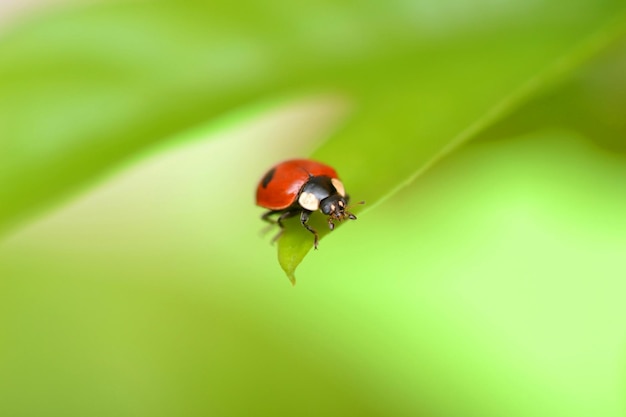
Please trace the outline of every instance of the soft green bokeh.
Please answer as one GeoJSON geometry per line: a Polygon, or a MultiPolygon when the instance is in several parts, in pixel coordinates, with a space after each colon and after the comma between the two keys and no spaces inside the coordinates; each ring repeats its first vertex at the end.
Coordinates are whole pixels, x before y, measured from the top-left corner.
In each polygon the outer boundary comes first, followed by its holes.
{"type": "Polygon", "coordinates": [[[363,2],[359,7],[271,2],[254,5],[122,1],[46,13],[4,32],[0,41],[0,274],[0,416],[418,416],[622,416],[626,411],[626,303],[626,196],[624,30],[623,1],[496,2],[363,2]],[[257,180],[271,163],[295,155],[312,155],[336,166],[354,200],[368,200],[358,218],[327,236],[299,268],[297,287],[291,287],[280,269],[252,198],[257,180]]]}

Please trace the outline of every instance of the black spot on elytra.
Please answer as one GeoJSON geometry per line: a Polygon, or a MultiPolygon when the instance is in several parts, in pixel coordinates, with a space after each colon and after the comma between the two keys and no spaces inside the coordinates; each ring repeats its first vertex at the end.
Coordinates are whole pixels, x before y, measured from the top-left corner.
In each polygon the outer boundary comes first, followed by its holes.
{"type": "Polygon", "coordinates": [[[263,188],[267,188],[268,185],[271,181],[276,171],[275,167],[268,172],[266,174],[263,178],[262,180],[262,184],[263,188]]]}

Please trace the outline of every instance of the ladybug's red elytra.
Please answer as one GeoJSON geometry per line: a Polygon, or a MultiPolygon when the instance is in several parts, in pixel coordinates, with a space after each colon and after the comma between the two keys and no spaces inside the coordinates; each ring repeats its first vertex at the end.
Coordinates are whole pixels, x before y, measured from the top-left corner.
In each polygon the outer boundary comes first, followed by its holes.
{"type": "Polygon", "coordinates": [[[328,223],[330,230],[334,229],[334,221],[341,221],[347,218],[355,220],[356,216],[346,210],[349,198],[335,170],[331,167],[322,163],[306,159],[294,159],[280,163],[272,168],[263,176],[258,185],[256,195],[256,204],[270,210],[261,216],[263,220],[280,226],[281,230],[275,239],[279,237],[284,226],[282,220],[299,214],[301,225],[314,235],[314,246],[317,250],[319,237],[317,231],[307,223],[311,214],[319,209],[324,215],[328,215],[328,223]],[[276,220],[269,218],[276,214],[280,215],[276,220]]]}

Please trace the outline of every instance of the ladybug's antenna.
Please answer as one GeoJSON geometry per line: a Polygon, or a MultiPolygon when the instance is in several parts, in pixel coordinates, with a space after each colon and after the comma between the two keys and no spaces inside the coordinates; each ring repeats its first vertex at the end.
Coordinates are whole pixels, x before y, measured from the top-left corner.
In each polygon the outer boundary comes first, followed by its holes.
{"type": "Polygon", "coordinates": [[[315,176],[311,174],[307,169],[303,167],[298,167],[301,169],[310,177],[308,178],[311,178],[315,176]]]}
{"type": "MultiPolygon", "coordinates": [[[[354,206],[354,204],[353,205],[347,205],[344,211],[344,215],[343,218],[347,218],[352,220],[356,220],[357,218],[355,215],[348,211],[348,209],[352,206],[354,206]]],[[[354,203],[356,204],[360,204],[358,205],[365,204],[365,201],[361,201],[357,203],[354,203]]]]}
{"type": "Polygon", "coordinates": [[[351,207],[353,207],[355,205],[364,205],[365,203],[365,202],[363,199],[362,201],[348,205],[347,207],[346,205],[346,211],[351,207]]]}

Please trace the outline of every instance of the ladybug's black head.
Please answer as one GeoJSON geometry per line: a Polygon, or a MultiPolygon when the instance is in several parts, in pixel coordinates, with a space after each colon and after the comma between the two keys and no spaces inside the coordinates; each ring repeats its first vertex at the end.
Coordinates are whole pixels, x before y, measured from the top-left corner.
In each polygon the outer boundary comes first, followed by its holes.
{"type": "Polygon", "coordinates": [[[345,212],[345,208],[347,204],[346,199],[342,196],[336,193],[324,199],[320,203],[320,210],[323,214],[332,216],[337,217],[343,217],[345,212]]]}
{"type": "Polygon", "coordinates": [[[334,220],[341,221],[345,219],[356,219],[356,216],[346,211],[347,205],[349,198],[346,194],[344,187],[339,179],[325,176],[311,176],[301,191],[298,199],[298,203],[300,207],[311,212],[319,209],[323,214],[328,215],[328,223],[331,230],[334,229],[334,220]]]}
{"type": "Polygon", "coordinates": [[[300,192],[298,199],[298,204],[304,209],[310,211],[314,211],[318,209],[323,213],[328,216],[328,226],[331,230],[335,228],[334,220],[340,221],[346,219],[356,219],[355,215],[346,211],[349,198],[341,182],[336,178],[332,178],[325,176],[311,176],[300,192]]]}
{"type": "Polygon", "coordinates": [[[324,214],[329,216],[328,220],[329,228],[334,229],[334,220],[341,221],[345,219],[356,219],[356,216],[346,210],[349,197],[340,195],[338,192],[321,201],[320,206],[320,211],[324,214]]]}
{"type": "Polygon", "coordinates": [[[332,231],[335,227],[334,220],[341,221],[347,219],[356,220],[356,216],[348,211],[347,209],[350,198],[344,191],[343,186],[339,180],[334,180],[333,184],[335,187],[335,192],[324,199],[320,203],[320,211],[328,216],[328,226],[332,231]]]}

